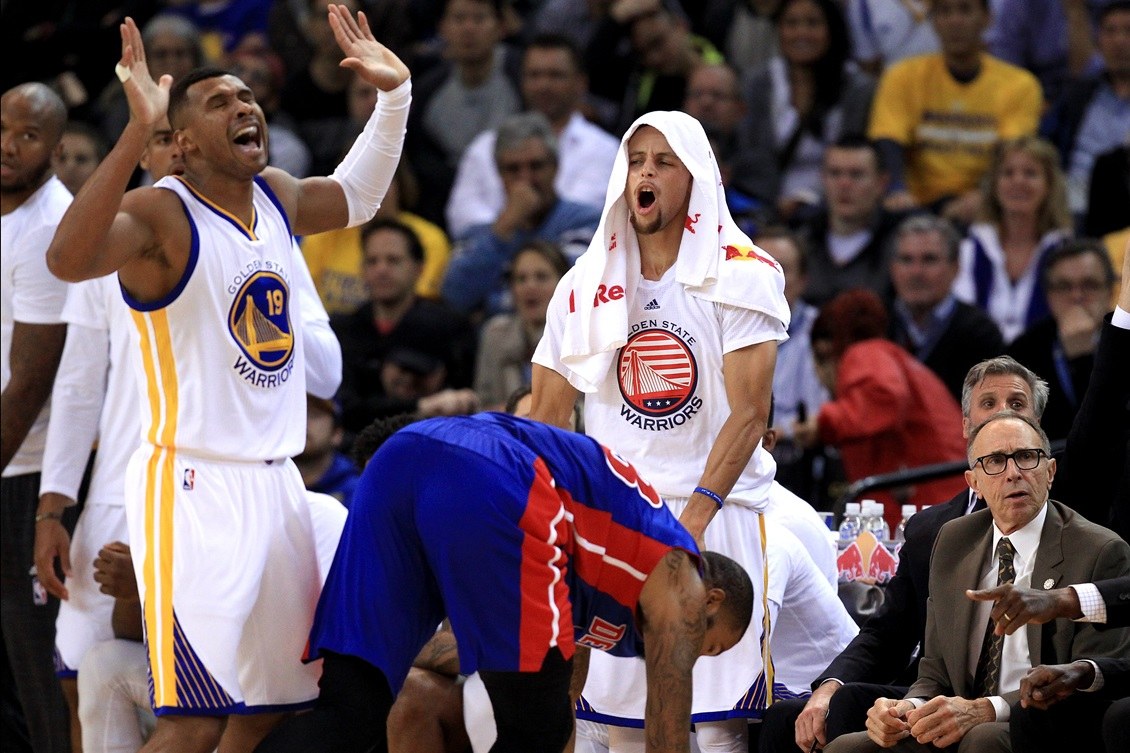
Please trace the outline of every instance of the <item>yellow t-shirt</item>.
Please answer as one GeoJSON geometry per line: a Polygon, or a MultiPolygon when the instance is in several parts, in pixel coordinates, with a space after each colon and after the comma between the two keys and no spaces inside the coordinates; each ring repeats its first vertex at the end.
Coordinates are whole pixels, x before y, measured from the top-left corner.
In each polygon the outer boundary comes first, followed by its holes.
{"type": "MultiPolygon", "coordinates": [[[[362,277],[361,227],[353,227],[306,236],[301,243],[303,254],[323,303],[330,315],[350,313],[370,299],[362,277]]],[[[417,215],[402,211],[395,218],[416,232],[424,250],[424,267],[415,292],[422,297],[439,298],[442,281],[450,256],[451,244],[443,230],[435,224],[417,215]]]]}
{"type": "Polygon", "coordinates": [[[908,188],[918,202],[928,204],[949,195],[957,195],[974,189],[989,165],[994,146],[1002,140],[1035,133],[1043,106],[1040,85],[1031,73],[988,55],[982,55],[982,71],[972,82],[962,84],[951,76],[940,53],[907,58],[893,65],[883,74],[873,103],[868,134],[871,139],[890,139],[902,144],[906,152],[906,175],[908,188]]]}

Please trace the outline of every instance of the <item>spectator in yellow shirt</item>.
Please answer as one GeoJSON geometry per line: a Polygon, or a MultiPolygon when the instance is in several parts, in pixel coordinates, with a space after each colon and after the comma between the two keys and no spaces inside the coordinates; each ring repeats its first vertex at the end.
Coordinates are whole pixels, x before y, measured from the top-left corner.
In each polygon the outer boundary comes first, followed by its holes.
{"type": "Polygon", "coordinates": [[[981,38],[990,21],[988,0],[935,0],[931,8],[931,21],[941,43],[941,52],[910,58],[893,65],[882,75],[871,113],[869,136],[879,143],[894,178],[893,189],[887,203],[892,209],[926,205],[950,218],[966,224],[972,220],[979,202],[978,183],[987,169],[995,146],[1006,139],[1035,133],[1043,105],[1040,84],[1032,74],[984,53],[981,38]]]}

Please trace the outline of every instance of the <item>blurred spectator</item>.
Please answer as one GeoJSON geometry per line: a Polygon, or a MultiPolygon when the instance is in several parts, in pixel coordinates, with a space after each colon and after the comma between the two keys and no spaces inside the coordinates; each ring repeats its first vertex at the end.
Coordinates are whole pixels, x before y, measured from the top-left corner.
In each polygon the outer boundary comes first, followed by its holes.
{"type": "Polygon", "coordinates": [[[955,398],[960,401],[965,377],[969,369],[978,362],[1000,355],[1004,352],[1004,343],[998,328],[991,318],[979,308],[957,300],[951,291],[958,272],[959,238],[951,223],[933,215],[923,214],[906,219],[894,233],[891,277],[896,297],[893,307],[889,337],[912,353],[941,379],[955,398]]]}
{"type": "Polygon", "coordinates": [[[1054,147],[1048,142],[1033,135],[1005,142],[998,148],[986,176],[978,222],[971,226],[961,247],[959,276],[953,289],[957,299],[976,305],[986,311],[996,322],[1006,343],[1012,342],[1025,328],[1049,313],[1040,273],[1043,260],[1048,251],[1070,234],[1072,225],[1066,199],[1065,182],[1054,147]]]}
{"type": "MultiPolygon", "coordinates": [[[[362,227],[351,227],[304,237],[300,246],[323,303],[331,315],[349,313],[370,299],[362,276],[363,258],[362,227]]],[[[441,283],[450,257],[451,245],[444,231],[438,226],[404,208],[414,204],[418,189],[407,162],[402,159],[376,214],[376,218],[394,219],[409,227],[416,235],[424,249],[424,265],[416,285],[416,294],[425,298],[439,298],[441,283]]]]}
{"type": "MultiPolygon", "coordinates": [[[[642,63],[641,56],[632,35],[636,20],[658,13],[663,14],[672,24],[654,23],[640,28],[657,29],[662,33],[651,40],[656,49],[671,42],[664,55],[682,54],[686,49],[675,50],[676,45],[688,38],[689,22],[679,0],[578,0],[588,4],[594,20],[594,27],[583,50],[587,70],[594,73],[589,82],[588,117],[616,135],[621,135],[633,119],[634,106],[624,104],[636,98],[627,91],[637,86],[642,63]],[[671,36],[665,35],[672,25],[680,25],[682,30],[676,29],[671,36]]],[[[677,102],[667,109],[678,109],[677,102]]]]}
{"type": "Polygon", "coordinates": [[[977,186],[989,164],[994,146],[1000,141],[1035,132],[1043,104],[1038,81],[1028,72],[983,53],[981,38],[990,20],[987,0],[933,0],[930,20],[941,42],[941,53],[907,59],[888,68],[881,78],[870,120],[869,134],[883,149],[894,182],[888,206],[928,206],[963,223],[971,222],[980,200],[977,186]]]}
{"type": "Polygon", "coordinates": [[[1098,74],[1077,78],[1064,91],[1047,118],[1043,129],[1059,150],[1067,172],[1069,205],[1074,216],[1081,218],[1087,210],[1091,177],[1096,159],[1101,155],[1124,144],[1130,136],[1130,3],[1124,0],[1106,5],[1101,11],[1097,41],[1102,67],[1098,74]]]}
{"type": "Polygon", "coordinates": [[[141,28],[156,10],[157,3],[114,0],[41,0],[37,2],[3,2],[0,29],[0,44],[6,56],[0,75],[0,91],[5,91],[17,84],[29,81],[60,83],[64,78],[74,81],[77,99],[64,90],[59,91],[74,116],[80,114],[84,118],[92,114],[84,107],[114,78],[113,64],[120,54],[120,24],[128,12],[141,28]]]}
{"type": "Polygon", "coordinates": [[[587,247],[600,220],[601,207],[579,204],[560,198],[554,188],[557,165],[556,139],[547,119],[539,112],[514,115],[499,127],[495,143],[494,158],[506,192],[506,203],[493,222],[473,227],[456,247],[441,288],[444,299],[456,309],[469,314],[482,310],[488,315],[512,309],[504,282],[504,272],[516,254],[529,240],[538,239],[557,243],[571,264],[587,247]]]}
{"type": "Polygon", "coordinates": [[[1101,237],[1113,232],[1130,227],[1130,214],[1125,210],[1130,204],[1130,133],[1123,145],[1099,156],[1095,161],[1091,176],[1088,207],[1084,223],[1084,232],[1090,237],[1101,237]]]}
{"type": "MultiPolygon", "coordinates": [[[[842,293],[822,308],[811,334],[818,372],[833,398],[806,422],[793,426],[798,442],[809,447],[819,442],[839,450],[849,483],[868,476],[929,464],[958,460],[964,457],[961,407],[938,377],[909,353],[885,337],[889,321],[881,300],[871,291],[855,290],[842,293]]],[[[902,503],[929,504],[948,498],[966,486],[962,477],[951,477],[887,491],[874,491],[874,498],[884,503],[886,518],[892,530],[898,525],[902,503]]]]}
{"type": "Polygon", "coordinates": [[[82,121],[70,120],[65,127],[57,149],[52,155],[51,166],[55,174],[72,194],[76,194],[108,152],[109,146],[104,136],[94,127],[82,121]]]}
{"type": "Polygon", "coordinates": [[[307,394],[307,420],[306,441],[303,451],[293,459],[302,477],[304,486],[310,491],[326,494],[336,499],[348,509],[359,477],[358,469],[352,460],[341,451],[344,439],[342,408],[337,402],[307,394]]]}
{"type": "Polygon", "coordinates": [[[736,165],[748,148],[748,132],[740,126],[748,111],[737,71],[729,63],[722,62],[698,65],[689,75],[685,99],[681,109],[699,121],[706,133],[718,162],[724,184],[730,185],[736,165]]]}
{"type": "Polygon", "coordinates": [[[371,300],[351,314],[332,317],[331,324],[341,343],[343,358],[343,382],[339,393],[343,410],[343,425],[347,432],[355,434],[377,418],[407,412],[434,410],[444,414],[470,412],[477,402],[470,387],[473,370],[475,335],[465,318],[441,302],[419,298],[414,291],[424,263],[423,247],[411,229],[396,220],[377,218],[363,227],[364,279],[371,300]],[[437,398],[425,404],[414,396],[417,392],[437,398]],[[399,351],[396,363],[385,368],[393,351],[399,351]]]}
{"type": "Polygon", "coordinates": [[[878,76],[884,68],[905,58],[934,53],[939,50],[938,38],[928,18],[930,0],[846,0],[846,11],[853,44],[853,57],[867,73],[878,76]]]}
{"type": "MultiPolygon", "coordinates": [[[[310,11],[309,0],[274,0],[268,14],[267,31],[270,48],[281,56],[287,71],[297,71],[307,66],[312,55],[310,44],[303,30],[310,11]]],[[[414,38],[425,38],[424,34],[413,35],[412,23],[409,17],[408,0],[378,0],[374,2],[362,0],[361,5],[375,38],[395,53],[417,73],[410,49],[410,40],[414,38]]],[[[428,0],[412,0],[412,9],[427,10],[428,0]]]]}
{"type": "Polygon", "coordinates": [[[862,137],[848,136],[829,146],[824,152],[822,177],[825,206],[805,227],[809,253],[807,285],[803,293],[805,299],[817,306],[824,304],[838,293],[851,288],[868,288],[887,301],[891,300],[888,239],[903,215],[883,208],[881,201],[889,182],[889,177],[881,162],[881,156],[875,144],[862,137]]]}
{"type": "Polygon", "coordinates": [[[773,19],[781,5],[781,0],[705,0],[702,18],[703,32],[724,54],[727,60],[745,75],[762,66],[778,54],[778,38],[773,19]]]}
{"type": "MultiPolygon", "coordinates": [[[[156,15],[142,27],[142,37],[148,69],[154,81],[159,81],[162,75],[170,75],[175,81],[193,69],[203,64],[205,59],[199,31],[193,23],[184,17],[168,13],[156,15]]],[[[99,96],[95,108],[97,121],[109,143],[115,143],[129,119],[129,108],[121,83],[114,77],[99,96]]]]}
{"type": "Polygon", "coordinates": [[[791,438],[792,423],[800,416],[813,415],[830,396],[817,375],[811,349],[810,332],[819,310],[801,298],[807,278],[808,254],[802,238],[782,226],[766,226],[753,239],[755,244],[768,253],[778,262],[785,279],[784,295],[791,311],[788,340],[779,344],[773,389],[775,422],[774,428],[777,432],[778,445],[791,438]]]}
{"type": "Polygon", "coordinates": [[[988,50],[995,57],[1028,70],[1040,80],[1046,102],[1055,102],[1064,90],[1068,80],[1085,74],[1093,56],[1092,23],[1087,0],[998,0],[986,36],[988,50]]]}
{"type": "Polygon", "coordinates": [[[679,110],[685,100],[688,78],[695,67],[704,63],[721,63],[724,59],[721,53],[706,39],[692,33],[686,18],[665,8],[660,0],[651,0],[651,3],[635,3],[649,7],[636,11],[627,21],[635,65],[630,73],[620,108],[619,120],[612,130],[621,134],[643,113],[658,110],[679,110]]]}
{"type": "Polygon", "coordinates": [[[303,139],[297,134],[295,121],[281,109],[281,91],[284,84],[285,73],[281,59],[271,51],[260,52],[240,51],[230,57],[228,69],[251,88],[257,102],[263,110],[269,127],[269,164],[286,171],[299,178],[309,175],[312,159],[310,150],[303,139]]]}
{"type": "Polygon", "coordinates": [[[746,125],[750,135],[750,154],[733,183],[744,192],[776,205],[779,216],[786,221],[799,219],[819,203],[821,191],[820,170],[825,147],[845,135],[864,133],[874,88],[872,79],[845,66],[851,49],[843,16],[835,0],[784,0],[774,18],[779,39],[780,54],[754,73],[746,85],[749,113],[746,125]]]}
{"type": "Polygon", "coordinates": [[[503,25],[502,0],[446,0],[438,29],[444,45],[444,61],[433,69],[414,78],[412,107],[405,147],[421,184],[421,203],[417,209],[422,216],[436,223],[444,222],[444,211],[459,161],[465,149],[479,133],[497,127],[509,116],[520,111],[518,58],[514,51],[502,45],[503,25]]]}
{"type": "Polygon", "coordinates": [[[219,60],[232,53],[243,50],[265,51],[269,49],[267,32],[268,16],[274,0],[211,0],[207,2],[174,1],[162,3],[167,6],[169,12],[184,16],[200,30],[205,57],[211,60],[219,60]]]}
{"type": "Polygon", "coordinates": [[[1064,242],[1049,252],[1042,266],[1042,276],[1051,316],[1028,327],[1009,347],[1009,354],[1036,372],[1047,375],[1050,391],[1049,404],[1039,423],[1053,440],[1065,438],[1070,430],[1094,368],[1094,355],[1104,317],[1111,308],[1112,293],[1116,290],[1114,268],[1101,243],[1091,239],[1064,242]]]}
{"type": "Polygon", "coordinates": [[[557,34],[569,37],[579,50],[586,50],[599,24],[606,18],[613,0],[544,0],[526,26],[530,37],[545,34],[557,34]]]}
{"type": "MultiPolygon", "coordinates": [[[[296,124],[298,132],[311,151],[312,161],[309,170],[311,175],[331,175],[355,134],[350,132],[347,88],[355,74],[340,65],[344,55],[335,39],[328,20],[329,0],[308,0],[308,12],[301,27],[313,53],[304,67],[287,71],[288,77],[281,91],[281,108],[296,124]]],[[[360,0],[343,0],[343,4],[355,15],[360,7],[360,0]]]]}
{"type": "Polygon", "coordinates": [[[778,344],[777,359],[773,377],[773,419],[770,425],[775,433],[775,445],[771,451],[777,463],[776,480],[803,498],[811,500],[816,496],[812,487],[811,454],[807,454],[795,442],[792,433],[793,424],[815,414],[830,397],[817,374],[811,346],[810,332],[819,310],[800,298],[807,284],[808,254],[802,239],[784,227],[769,226],[761,229],[753,238],[754,243],[770,254],[779,264],[785,279],[784,295],[791,311],[787,340],[778,344]]]}
{"type": "MultiPolygon", "coordinates": [[[[538,36],[531,41],[522,55],[521,90],[527,110],[544,114],[557,138],[559,163],[554,185],[558,195],[570,201],[596,206],[602,206],[619,141],[601,128],[586,120],[579,111],[588,85],[579,50],[564,36],[538,36]]],[[[493,129],[477,135],[463,154],[446,208],[447,227],[452,237],[459,238],[474,226],[493,221],[498,216],[506,202],[506,192],[493,155],[497,131],[493,129]]]]}
{"type": "Polygon", "coordinates": [[[552,243],[534,240],[527,243],[515,256],[507,272],[507,280],[514,305],[514,313],[499,314],[486,321],[482,329],[476,362],[475,391],[484,410],[502,410],[508,395],[531,382],[531,358],[544,330],[547,307],[558,282],[568,269],[568,263],[559,249],[552,243]]]}

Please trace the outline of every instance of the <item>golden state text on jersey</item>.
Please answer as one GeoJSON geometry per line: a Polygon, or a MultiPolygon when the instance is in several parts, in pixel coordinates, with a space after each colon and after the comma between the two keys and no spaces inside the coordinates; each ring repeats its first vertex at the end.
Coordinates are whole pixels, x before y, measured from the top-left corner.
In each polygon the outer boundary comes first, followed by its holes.
{"type": "Polygon", "coordinates": [[[616,363],[618,383],[624,403],[621,408],[621,417],[638,428],[661,431],[683,425],[697,413],[703,400],[695,394],[699,375],[698,365],[692,347],[696,339],[681,326],[668,320],[645,319],[632,325],[627,341],[620,351],[616,363]]]}

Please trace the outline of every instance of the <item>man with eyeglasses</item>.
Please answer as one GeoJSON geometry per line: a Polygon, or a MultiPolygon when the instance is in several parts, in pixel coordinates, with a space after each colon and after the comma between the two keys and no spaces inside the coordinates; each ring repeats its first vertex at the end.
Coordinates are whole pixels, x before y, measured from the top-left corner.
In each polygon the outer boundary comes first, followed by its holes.
{"type": "Polygon", "coordinates": [[[1094,363],[1094,355],[1103,321],[1110,308],[1115,276],[1111,262],[1102,244],[1098,240],[1081,239],[1067,242],[1049,252],[1042,275],[1051,316],[1032,325],[1009,346],[1009,354],[1048,379],[1050,390],[1048,408],[1041,420],[1041,426],[1052,439],[1066,438],[1086,391],[1094,363]]]}
{"type": "MultiPolygon", "coordinates": [[[[1057,469],[1046,433],[1028,416],[1005,412],[994,414],[970,434],[968,484],[986,501],[988,509],[951,521],[940,531],[931,561],[926,636],[917,680],[903,699],[879,698],[868,713],[867,731],[839,737],[825,749],[830,753],[873,751],[886,748],[902,751],[933,751],[950,746],[961,753],[1012,752],[1008,721],[1025,673],[1040,661],[1069,662],[1082,657],[1125,656],[1130,650],[1130,635],[1125,631],[1100,631],[1090,624],[1061,620],[997,636],[989,602],[975,602],[965,597],[966,588],[984,589],[1007,583],[1044,589],[1130,574],[1130,546],[1110,530],[1089,522],[1048,496],[1057,469]]],[[[1080,718],[1072,724],[1072,740],[1078,750],[1099,750],[1099,720],[1080,718]]]]}

